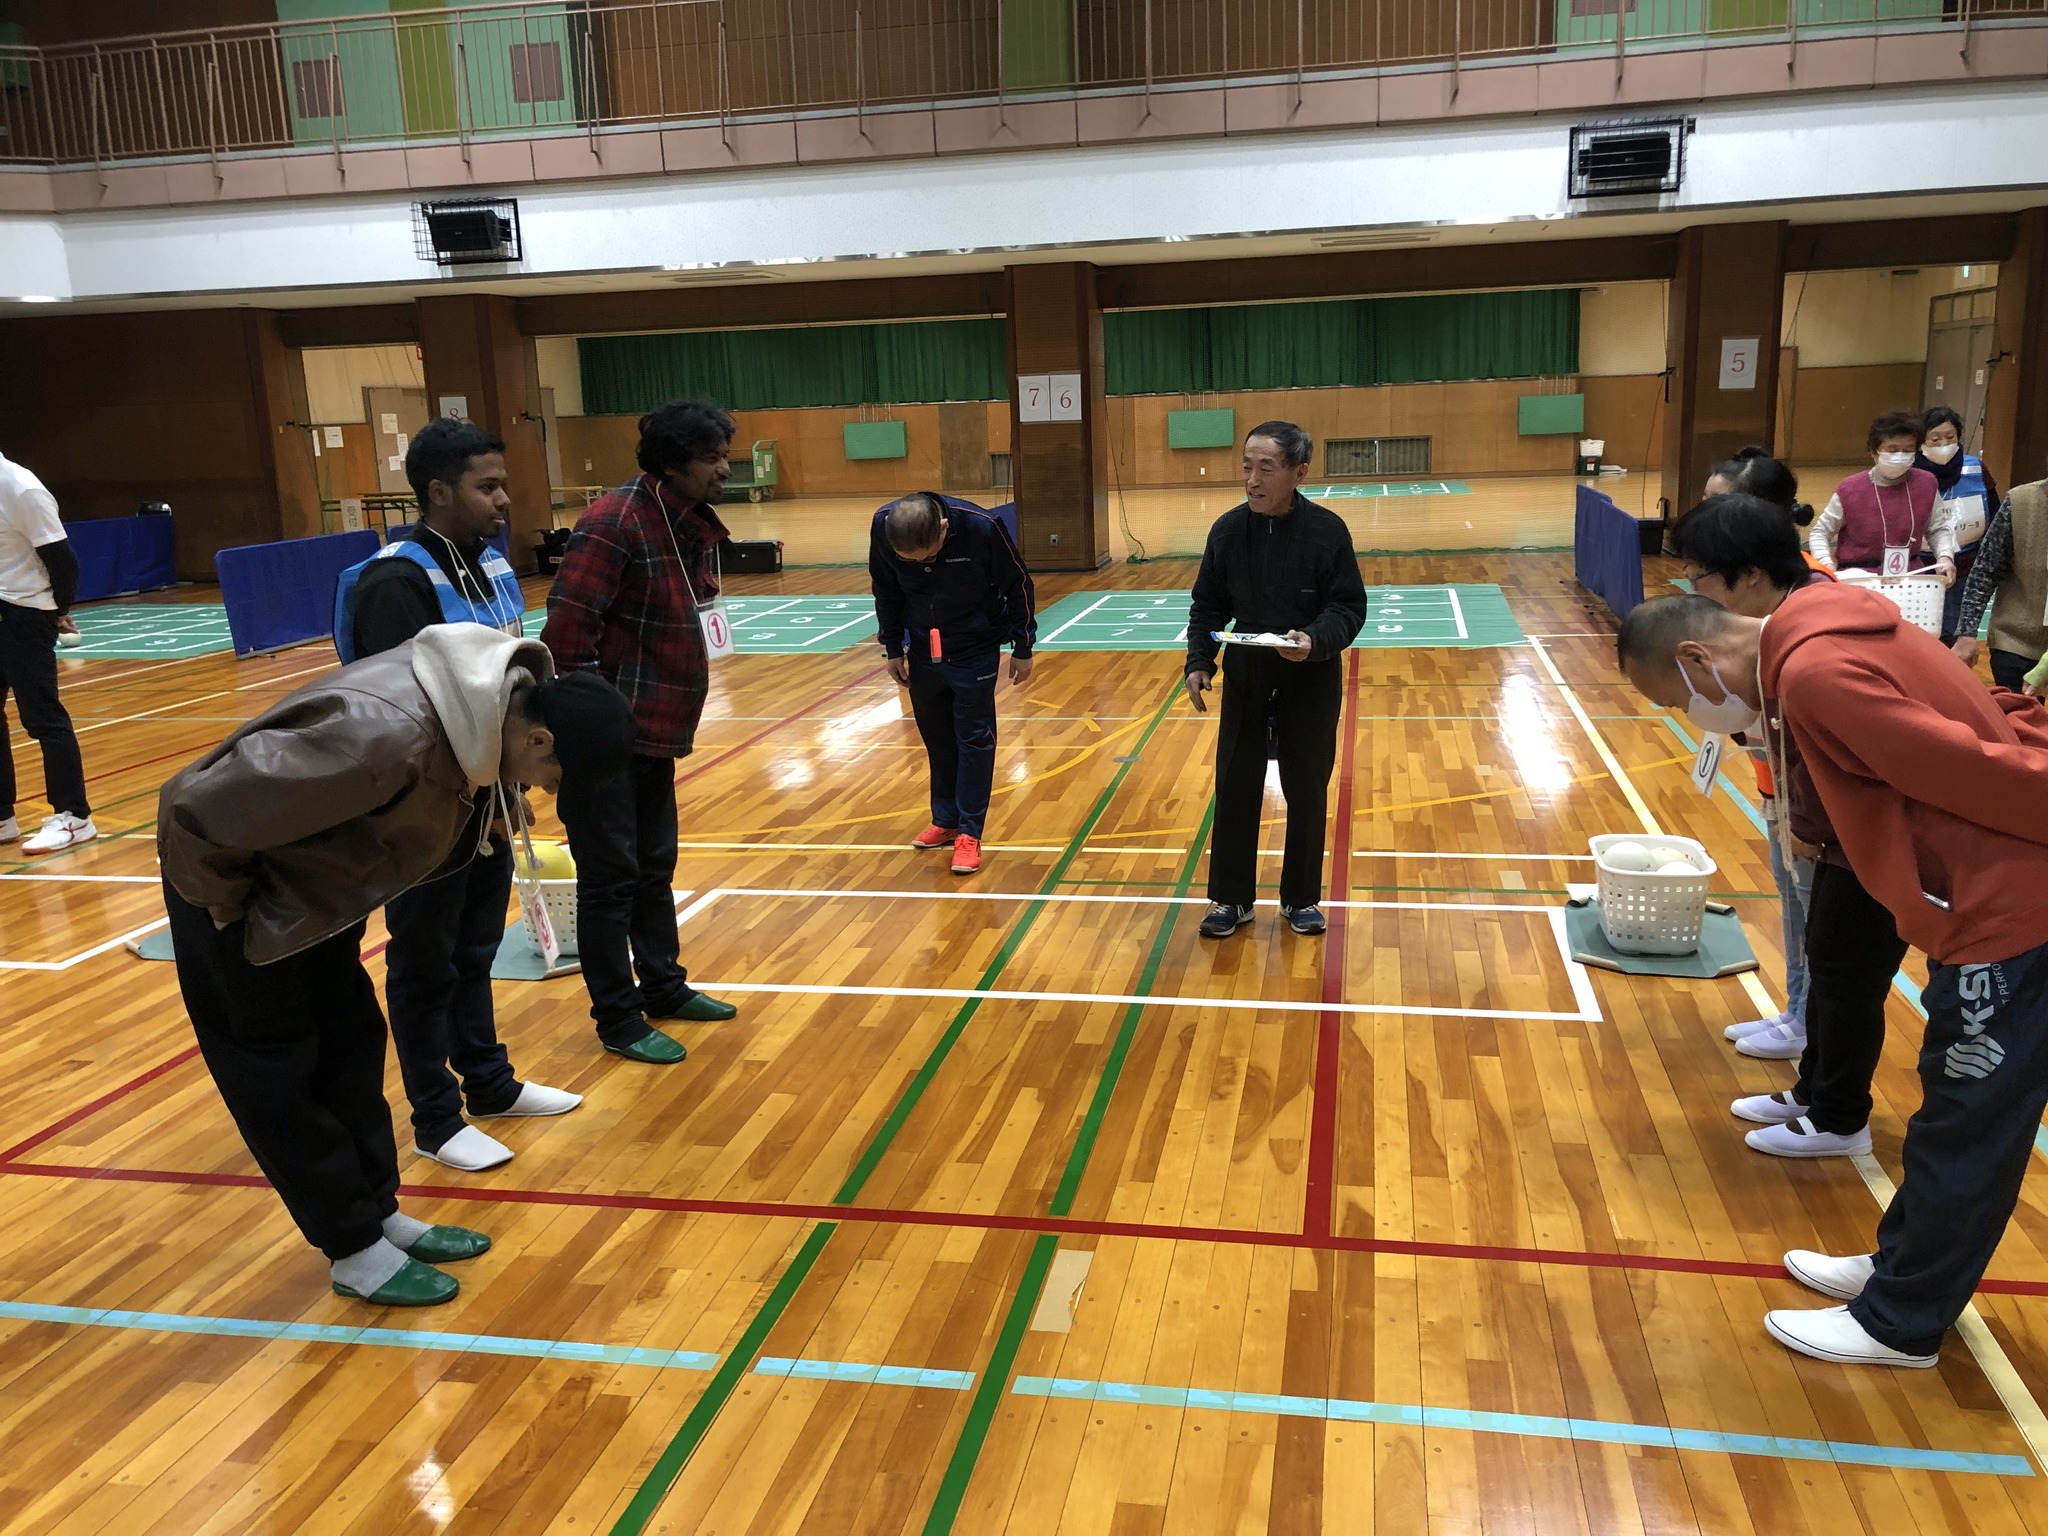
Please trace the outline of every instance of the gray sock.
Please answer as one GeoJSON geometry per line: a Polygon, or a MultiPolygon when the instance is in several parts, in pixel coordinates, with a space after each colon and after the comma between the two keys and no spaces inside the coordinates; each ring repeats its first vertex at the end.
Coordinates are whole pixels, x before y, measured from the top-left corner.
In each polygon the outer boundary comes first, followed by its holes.
{"type": "Polygon", "coordinates": [[[395,1212],[382,1220],[382,1230],[386,1239],[393,1245],[402,1250],[408,1249],[432,1229],[430,1225],[400,1213],[395,1212]]]}
{"type": "Polygon", "coordinates": [[[376,1243],[332,1263],[331,1270],[333,1280],[348,1287],[362,1297],[369,1297],[391,1280],[408,1261],[408,1256],[388,1240],[380,1238],[376,1243]]]}

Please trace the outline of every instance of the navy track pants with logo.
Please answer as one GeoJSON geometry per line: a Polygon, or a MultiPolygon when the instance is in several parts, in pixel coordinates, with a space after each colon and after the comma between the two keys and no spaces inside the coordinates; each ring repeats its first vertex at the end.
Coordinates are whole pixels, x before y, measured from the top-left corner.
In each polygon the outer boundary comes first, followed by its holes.
{"type": "Polygon", "coordinates": [[[1849,1311],[1874,1338],[1914,1355],[1935,1353],[1947,1328],[1962,1314],[2012,1215],[2048,1100],[2048,944],[1996,964],[1932,965],[1923,1001],[1929,1016],[1919,1062],[1924,1099],[1906,1127],[1899,1190],[1879,1223],[1875,1274],[1849,1311]]]}

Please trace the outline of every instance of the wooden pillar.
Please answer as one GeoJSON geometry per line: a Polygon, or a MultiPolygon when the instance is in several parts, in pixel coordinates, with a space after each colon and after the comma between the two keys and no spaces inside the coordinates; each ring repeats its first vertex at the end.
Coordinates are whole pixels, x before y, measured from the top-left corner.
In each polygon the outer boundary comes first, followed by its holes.
{"type": "Polygon", "coordinates": [[[1096,268],[1088,263],[1051,263],[1009,267],[1007,332],[1011,379],[1012,469],[1021,551],[1032,569],[1094,570],[1109,562],[1107,419],[1103,400],[1102,321],[1095,290],[1096,268]],[[1020,377],[1079,375],[1078,419],[1039,420],[1018,384],[1020,377]]]}
{"type": "Polygon", "coordinates": [[[256,448],[261,476],[275,494],[276,521],[269,537],[291,539],[318,535],[324,531],[317,474],[313,460],[304,372],[294,354],[283,345],[275,313],[245,309],[238,312],[242,345],[248,371],[252,439],[256,448]]]}
{"type": "Polygon", "coordinates": [[[1775,449],[1779,341],[1783,292],[1785,223],[1768,222],[1694,226],[1682,231],[1667,313],[1668,341],[1662,495],[1667,516],[1676,518],[1696,503],[1711,466],[1749,444],[1775,449]],[[1723,362],[1728,343],[1754,342],[1738,370],[1724,375],[1723,362]]]}
{"type": "Polygon", "coordinates": [[[1999,265],[1992,373],[1987,393],[1982,456],[2001,489],[2038,480],[2048,474],[2048,207],[2036,207],[2020,213],[2012,257],[1999,265]]]}
{"type": "Polygon", "coordinates": [[[518,329],[514,300],[497,294],[419,298],[416,311],[429,413],[445,415],[444,402],[460,401],[468,418],[505,440],[511,515],[510,551],[514,568],[526,573],[534,570],[536,535],[552,524],[551,498],[535,342],[518,329]]]}

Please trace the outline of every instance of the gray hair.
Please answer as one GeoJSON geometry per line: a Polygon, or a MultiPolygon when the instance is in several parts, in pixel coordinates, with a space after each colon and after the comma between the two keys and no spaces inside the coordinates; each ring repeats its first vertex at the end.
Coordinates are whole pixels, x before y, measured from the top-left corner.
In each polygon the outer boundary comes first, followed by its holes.
{"type": "Polygon", "coordinates": [[[898,553],[928,550],[938,544],[942,538],[941,524],[946,512],[944,501],[933,493],[913,492],[898,499],[887,509],[885,526],[890,547],[898,553]]]}
{"type": "Polygon", "coordinates": [[[1289,421],[1274,420],[1264,422],[1252,428],[1246,435],[1247,444],[1252,438],[1265,438],[1274,442],[1279,449],[1285,463],[1290,466],[1302,466],[1310,463],[1314,446],[1312,437],[1299,425],[1289,421]]]}

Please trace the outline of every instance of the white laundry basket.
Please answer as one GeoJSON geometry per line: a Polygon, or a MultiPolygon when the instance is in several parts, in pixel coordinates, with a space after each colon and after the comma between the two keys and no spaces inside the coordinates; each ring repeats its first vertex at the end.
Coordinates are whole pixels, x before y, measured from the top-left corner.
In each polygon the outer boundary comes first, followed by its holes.
{"type": "Polygon", "coordinates": [[[1878,592],[1898,606],[1905,621],[1932,635],[1941,634],[1946,588],[1937,576],[1918,574],[1887,578],[1874,572],[1858,570],[1843,570],[1838,573],[1840,581],[1878,592]]]}
{"type": "MultiPolygon", "coordinates": [[[[577,882],[574,878],[536,881],[562,957],[566,958],[577,955],[577,882]]],[[[543,949],[531,919],[525,912],[522,904],[522,925],[535,954],[543,954],[543,949]]]]}
{"type": "Polygon", "coordinates": [[[1641,833],[1594,836],[1589,848],[1595,858],[1603,927],[1607,940],[1618,952],[1651,955],[1686,955],[1698,951],[1707,906],[1709,879],[1717,868],[1700,843],[1683,837],[1641,833]],[[1670,848],[1693,866],[1693,873],[1634,872],[1610,868],[1603,857],[1607,848],[1622,842],[1636,842],[1653,849],[1670,848]]]}

